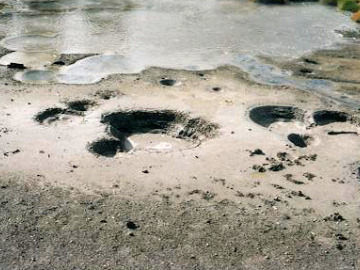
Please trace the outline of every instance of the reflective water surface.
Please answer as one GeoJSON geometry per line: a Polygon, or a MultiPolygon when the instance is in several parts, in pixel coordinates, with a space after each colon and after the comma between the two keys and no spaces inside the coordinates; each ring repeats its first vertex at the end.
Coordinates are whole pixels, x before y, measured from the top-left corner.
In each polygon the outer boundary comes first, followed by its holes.
{"type": "Polygon", "coordinates": [[[294,58],[316,49],[332,46],[346,41],[334,30],[355,28],[355,24],[345,15],[333,8],[317,4],[297,4],[282,6],[261,6],[246,0],[122,0],[52,0],[48,1],[2,0],[0,23],[1,46],[20,53],[5,56],[0,60],[0,64],[12,62],[22,63],[36,69],[16,74],[18,80],[30,82],[45,78],[64,83],[94,83],[111,74],[118,73],[135,73],[152,66],[191,70],[212,69],[225,64],[238,65],[237,56],[242,55],[263,55],[279,58],[294,58]],[[80,61],[68,67],[54,68],[48,69],[49,59],[61,54],[100,54],[80,61]],[[42,53],[42,57],[33,57],[35,53],[42,53]]]}

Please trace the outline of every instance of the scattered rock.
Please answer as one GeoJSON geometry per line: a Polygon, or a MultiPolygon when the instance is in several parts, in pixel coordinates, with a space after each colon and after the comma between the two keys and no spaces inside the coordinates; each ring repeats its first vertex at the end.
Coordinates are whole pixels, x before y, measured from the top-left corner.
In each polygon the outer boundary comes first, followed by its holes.
{"type": "Polygon", "coordinates": [[[283,164],[284,163],[276,163],[278,164],[274,164],[269,167],[270,172],[271,171],[275,171],[274,172],[280,171],[286,168],[285,167],[283,164]]]}
{"type": "Polygon", "coordinates": [[[135,230],[139,228],[140,226],[138,225],[134,222],[130,220],[126,222],[126,227],[131,230],[135,230]]]}
{"type": "Polygon", "coordinates": [[[5,156],[9,156],[11,154],[15,154],[20,153],[20,150],[18,149],[15,150],[10,152],[4,152],[3,155],[5,156]]]}
{"type": "Polygon", "coordinates": [[[316,176],[317,175],[307,172],[302,175],[310,181],[312,181],[316,176]]]}
{"type": "Polygon", "coordinates": [[[345,220],[345,219],[342,215],[337,212],[329,216],[324,218],[324,221],[329,221],[340,222],[345,220]]]}
{"type": "Polygon", "coordinates": [[[282,190],[285,188],[277,184],[273,184],[271,185],[277,189],[282,190]]]}
{"type": "Polygon", "coordinates": [[[263,166],[259,165],[253,165],[252,169],[258,172],[262,173],[266,172],[266,170],[263,166]]]}
{"type": "Polygon", "coordinates": [[[304,184],[304,182],[297,180],[293,179],[293,175],[291,174],[287,174],[283,176],[286,178],[287,182],[288,181],[295,184],[300,185],[304,184]]]}
{"type": "Polygon", "coordinates": [[[307,200],[311,200],[311,198],[303,193],[302,191],[291,191],[290,194],[294,196],[301,197],[305,198],[307,200]]]}
{"type": "Polygon", "coordinates": [[[285,161],[290,159],[290,157],[288,153],[284,152],[279,152],[278,151],[277,156],[281,161],[285,161]]]}
{"type": "Polygon", "coordinates": [[[265,155],[265,153],[260,149],[255,149],[254,151],[250,151],[250,156],[261,155],[265,155]]]}
{"type": "Polygon", "coordinates": [[[337,240],[344,241],[348,240],[348,238],[344,236],[344,235],[340,233],[336,233],[335,236],[337,240]]]}
{"type": "Polygon", "coordinates": [[[108,100],[117,96],[118,96],[118,93],[116,91],[106,90],[101,90],[97,91],[94,95],[96,97],[98,97],[104,100],[108,100]]]}
{"type": "Polygon", "coordinates": [[[211,191],[207,191],[202,193],[202,198],[206,200],[210,200],[214,198],[216,195],[216,194],[211,191]]]}

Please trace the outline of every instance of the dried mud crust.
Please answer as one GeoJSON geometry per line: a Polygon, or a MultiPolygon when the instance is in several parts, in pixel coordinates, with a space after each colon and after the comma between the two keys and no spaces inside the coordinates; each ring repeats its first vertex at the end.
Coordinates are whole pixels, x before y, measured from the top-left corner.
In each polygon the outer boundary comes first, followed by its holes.
{"type": "Polygon", "coordinates": [[[131,110],[127,111],[120,111],[104,114],[100,122],[107,125],[107,133],[113,137],[112,139],[102,139],[89,144],[88,149],[95,154],[110,157],[114,156],[118,152],[127,152],[133,149],[128,139],[131,136],[137,134],[165,134],[173,137],[190,141],[197,145],[206,139],[212,138],[217,135],[218,125],[209,122],[201,118],[191,118],[189,114],[182,112],[170,110],[131,110]],[[103,145],[110,146],[110,141],[114,142],[113,138],[117,139],[119,143],[111,143],[114,147],[106,151],[101,147],[96,146],[103,145]]]}
{"type": "Polygon", "coordinates": [[[313,213],[308,210],[289,210],[285,214],[265,205],[262,211],[230,201],[210,202],[205,200],[174,203],[170,199],[161,201],[150,198],[142,200],[125,200],[110,194],[88,195],[77,192],[54,187],[0,180],[0,267],[5,270],[12,269],[100,269],[217,269],[356,269],[359,262],[359,247],[356,239],[359,233],[358,224],[348,223],[344,217],[337,213],[322,218],[315,223],[313,213]]]}

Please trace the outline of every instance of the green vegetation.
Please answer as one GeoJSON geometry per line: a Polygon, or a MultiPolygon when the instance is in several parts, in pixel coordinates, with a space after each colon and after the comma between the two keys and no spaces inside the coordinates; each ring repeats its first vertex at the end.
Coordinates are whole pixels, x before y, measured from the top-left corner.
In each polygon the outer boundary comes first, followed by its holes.
{"type": "Polygon", "coordinates": [[[359,11],[360,9],[360,7],[358,3],[354,0],[338,0],[338,1],[337,5],[340,10],[348,11],[353,12],[359,11]]]}

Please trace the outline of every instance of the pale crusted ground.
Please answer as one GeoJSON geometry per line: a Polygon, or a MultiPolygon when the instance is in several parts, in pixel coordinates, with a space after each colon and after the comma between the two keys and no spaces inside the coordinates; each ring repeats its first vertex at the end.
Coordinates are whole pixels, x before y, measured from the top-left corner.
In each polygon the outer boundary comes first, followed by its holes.
{"type": "Polygon", "coordinates": [[[173,71],[153,68],[138,75],[111,77],[96,85],[73,86],[63,85],[22,85],[9,80],[3,69],[0,96],[0,122],[1,222],[0,269],[135,269],[279,269],[359,269],[359,182],[357,178],[359,155],[359,137],[353,134],[329,136],[327,131],[345,131],[360,132],[359,127],[349,122],[318,126],[313,125],[312,112],[322,109],[345,111],[341,107],[307,93],[287,88],[270,88],[249,82],[244,74],[236,68],[224,67],[214,71],[202,72],[173,71]],[[114,157],[99,157],[88,151],[89,143],[107,136],[105,125],[100,123],[102,114],[122,110],[135,110],[140,109],[187,111],[193,117],[199,117],[220,126],[216,136],[203,141],[199,146],[191,142],[155,134],[135,135],[129,138],[136,144],[134,152],[119,153],[114,157]],[[248,116],[252,108],[263,105],[285,105],[294,106],[305,111],[304,121],[274,124],[267,128],[254,123],[248,116]],[[66,108],[66,102],[87,99],[97,103],[81,115],[66,115],[54,122],[39,124],[33,119],[41,110],[54,107],[66,108]],[[286,139],[289,133],[306,134],[313,137],[307,148],[298,148],[286,139]],[[161,78],[175,79],[178,83],[174,86],[159,85],[161,78]],[[279,171],[269,171],[272,163],[282,163],[285,168],[279,171]],[[134,220],[140,227],[133,230],[125,227],[128,220],[134,220]],[[250,156],[250,151],[261,148],[265,155],[250,156]],[[254,165],[263,166],[267,172],[256,172],[254,165]],[[322,219],[340,212],[327,221],[322,219]],[[112,94],[104,99],[103,92],[112,94]]]}

